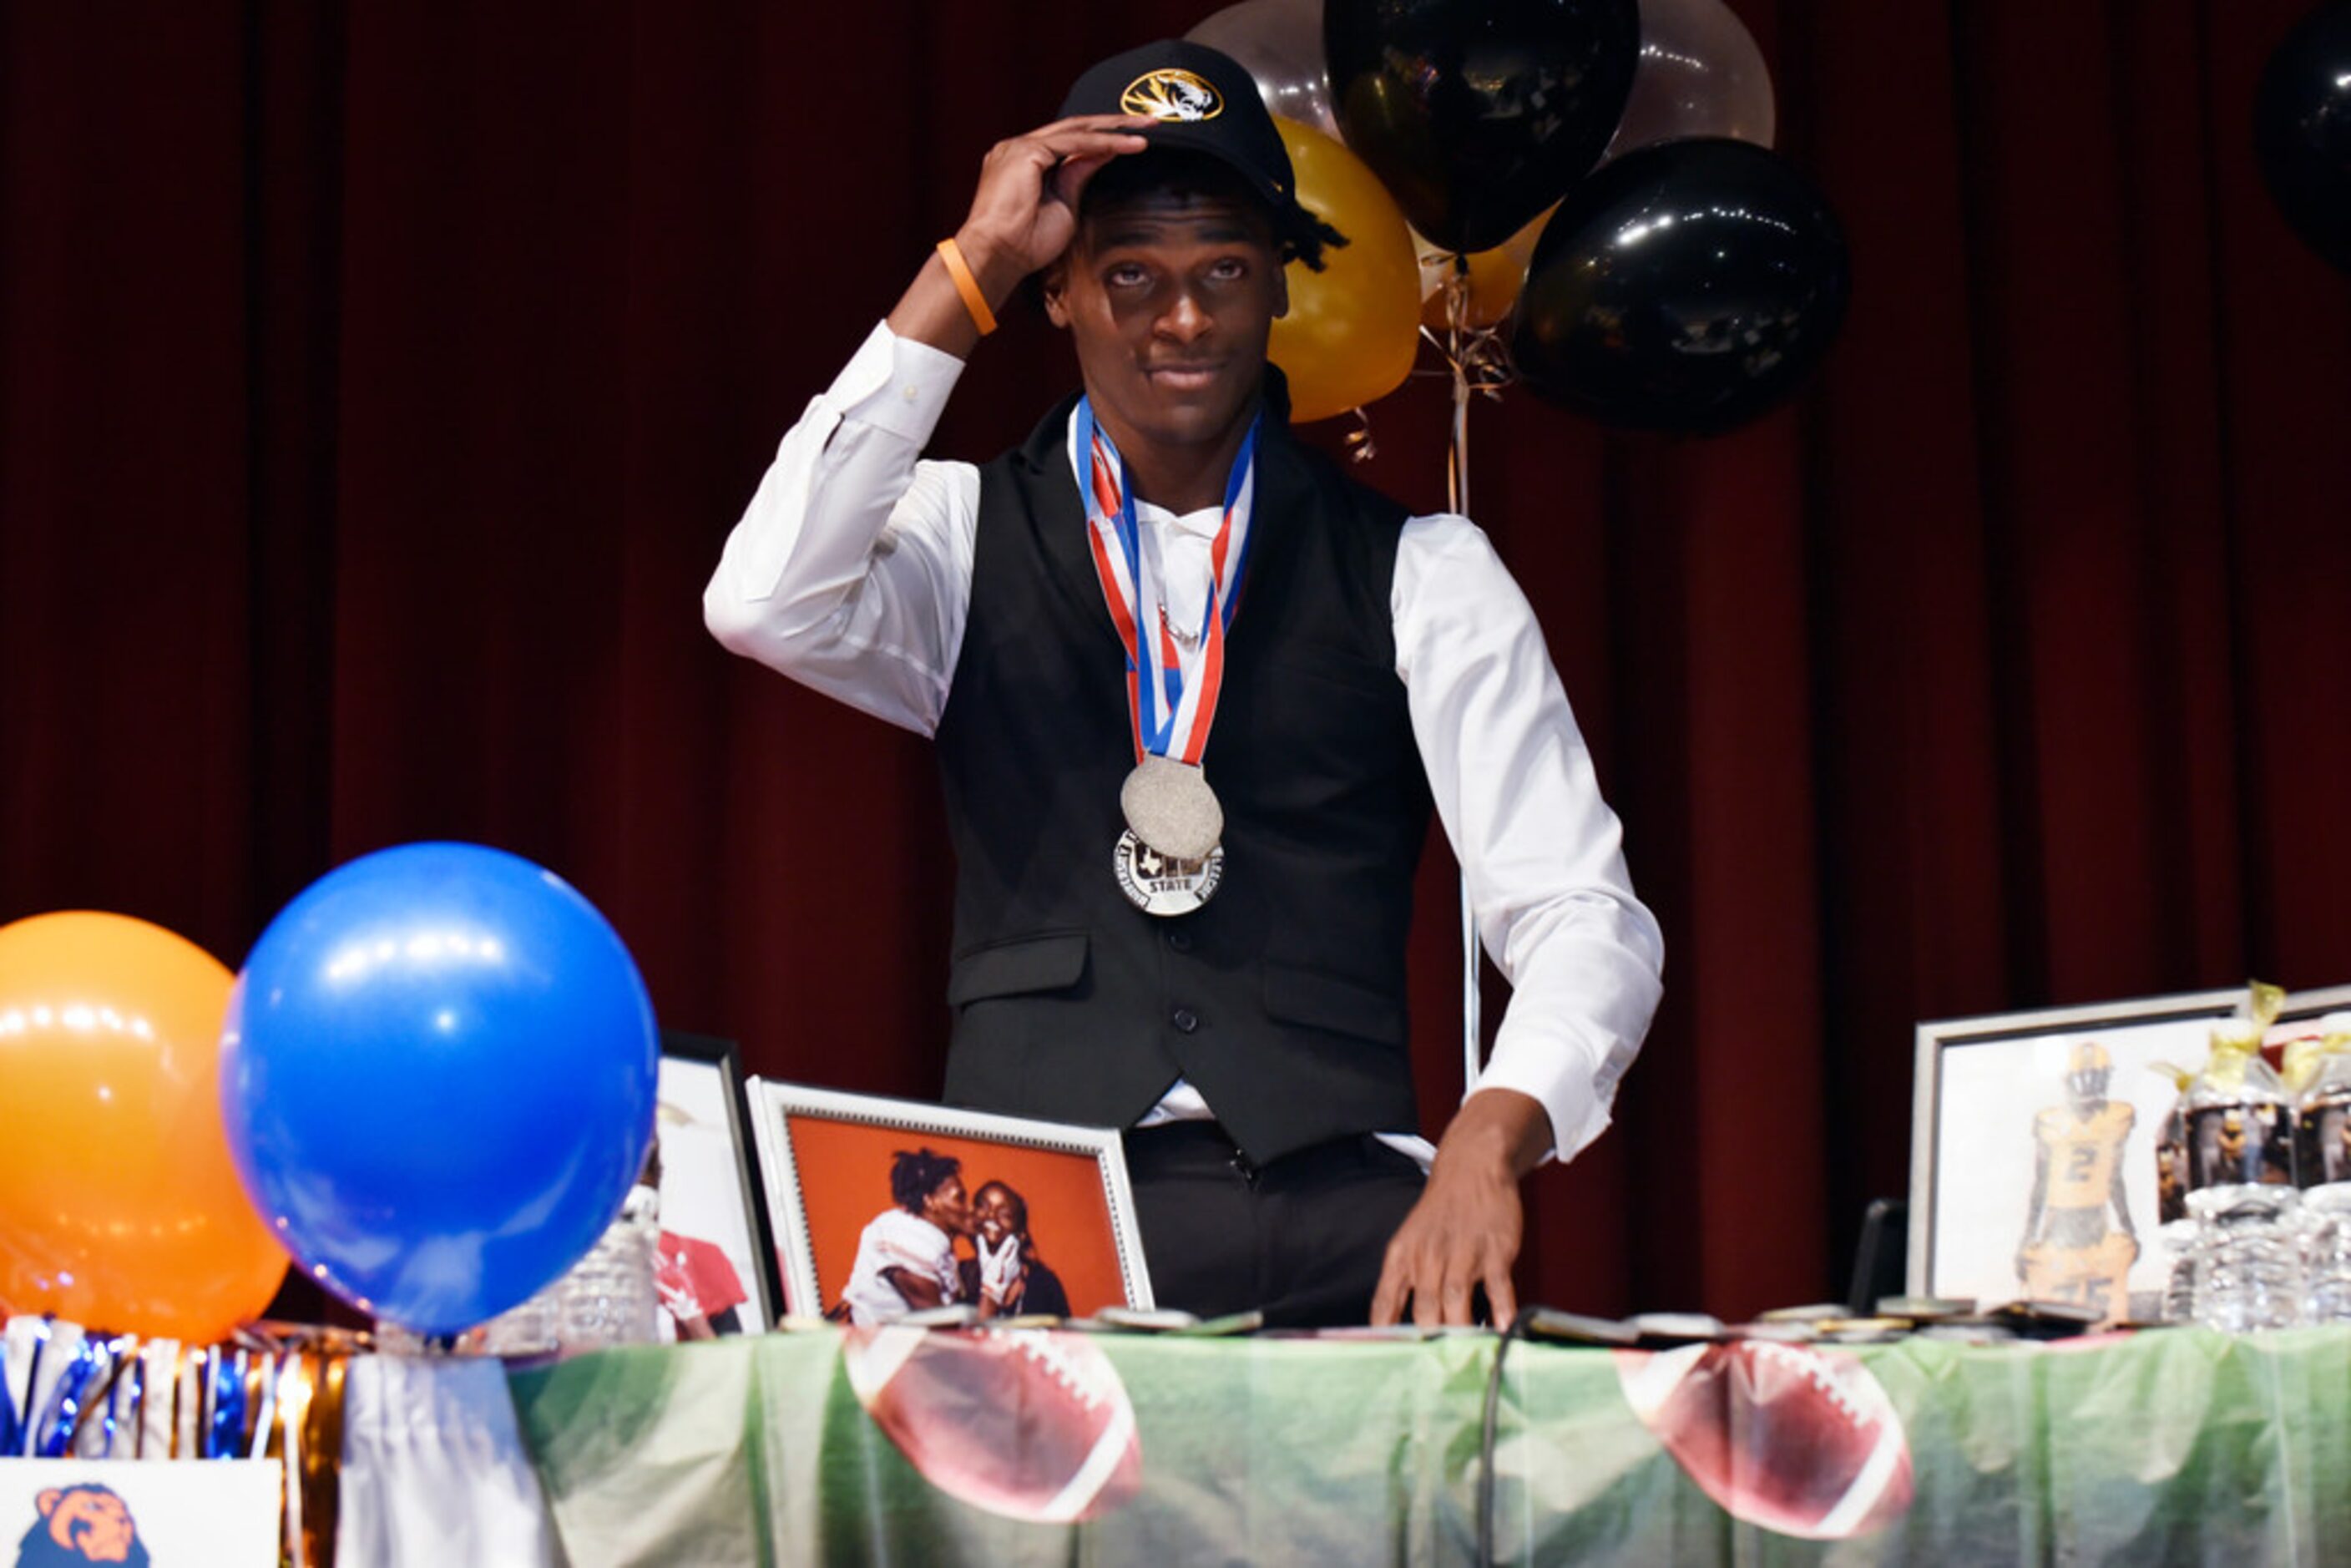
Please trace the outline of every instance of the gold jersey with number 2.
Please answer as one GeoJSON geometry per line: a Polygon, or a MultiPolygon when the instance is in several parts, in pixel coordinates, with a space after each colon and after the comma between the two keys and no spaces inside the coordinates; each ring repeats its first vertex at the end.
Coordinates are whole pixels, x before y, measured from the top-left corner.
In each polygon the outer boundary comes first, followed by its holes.
{"type": "Polygon", "coordinates": [[[2134,1107],[2123,1101],[2108,1101],[2086,1119],[2069,1107],[2048,1107],[2035,1117],[2035,1138],[2047,1154],[2047,1185],[2043,1201],[2049,1208],[2104,1208],[2113,1191],[2116,1169],[2135,1119],[2134,1107]]]}
{"type": "Polygon", "coordinates": [[[2136,1118],[2131,1105],[2108,1101],[2086,1117],[2069,1107],[2050,1107],[2036,1113],[2033,1130],[2047,1176],[2041,1204],[2019,1260],[2021,1277],[2032,1299],[2094,1305],[2107,1322],[2123,1316],[2127,1309],[2128,1272],[2139,1250],[2134,1239],[2115,1224],[2110,1213],[2118,1163],[2136,1118]]]}

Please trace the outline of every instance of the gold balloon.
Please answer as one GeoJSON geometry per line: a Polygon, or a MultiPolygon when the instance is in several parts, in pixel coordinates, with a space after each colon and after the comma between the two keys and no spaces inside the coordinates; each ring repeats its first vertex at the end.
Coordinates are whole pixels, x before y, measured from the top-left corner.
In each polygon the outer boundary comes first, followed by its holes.
{"type": "MultiPolygon", "coordinates": [[[[1468,295],[1464,327],[1479,328],[1496,325],[1509,314],[1525,281],[1537,241],[1555,207],[1545,211],[1502,245],[1468,256],[1468,295]]],[[[1424,301],[1420,319],[1431,329],[1441,333],[1448,328],[1447,283],[1458,269],[1456,258],[1414,231],[1424,301]]]]}
{"type": "Polygon", "coordinates": [[[1289,381],[1293,423],[1328,418],[1382,398],[1400,385],[1412,368],[1418,348],[1419,271],[1409,229],[1395,203],[1371,170],[1334,138],[1279,116],[1275,123],[1290,153],[1299,203],[1348,237],[1346,246],[1325,248],[1325,269],[1318,274],[1298,262],[1287,268],[1290,310],[1274,323],[1269,354],[1289,381]]]}

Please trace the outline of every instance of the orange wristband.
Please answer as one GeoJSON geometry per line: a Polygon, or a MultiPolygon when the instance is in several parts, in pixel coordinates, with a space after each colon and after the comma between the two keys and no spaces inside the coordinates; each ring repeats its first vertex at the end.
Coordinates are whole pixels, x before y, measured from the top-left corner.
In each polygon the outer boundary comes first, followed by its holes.
{"type": "Polygon", "coordinates": [[[936,248],[974,323],[983,337],[996,331],[998,323],[975,277],[952,235],[938,242],[936,248]]]}

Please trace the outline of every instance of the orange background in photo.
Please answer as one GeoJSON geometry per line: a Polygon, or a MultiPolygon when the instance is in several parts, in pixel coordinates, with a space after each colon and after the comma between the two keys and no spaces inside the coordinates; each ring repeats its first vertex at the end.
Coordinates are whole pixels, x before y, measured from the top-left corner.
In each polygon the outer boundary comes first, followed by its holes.
{"type": "MultiPolygon", "coordinates": [[[[790,1310],[811,1316],[838,1302],[854,1261],[860,1233],[876,1215],[893,1207],[889,1173],[896,1152],[922,1148],[959,1160],[967,1196],[990,1180],[1002,1180],[1025,1198],[1036,1255],[1062,1281],[1074,1315],[1084,1315],[1108,1305],[1129,1304],[1120,1274],[1110,1215],[1098,1165],[1092,1156],[1037,1150],[977,1139],[881,1128],[796,1113],[787,1118],[814,1257],[821,1302],[812,1308],[794,1301],[790,1310]]],[[[956,1239],[958,1259],[974,1255],[969,1239],[956,1239]]]]}

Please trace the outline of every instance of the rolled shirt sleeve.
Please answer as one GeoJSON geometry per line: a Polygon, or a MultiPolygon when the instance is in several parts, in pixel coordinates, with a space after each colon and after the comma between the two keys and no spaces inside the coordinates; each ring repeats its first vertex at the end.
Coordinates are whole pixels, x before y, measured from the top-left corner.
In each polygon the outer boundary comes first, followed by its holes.
{"type": "Polygon", "coordinates": [[[705,622],[722,645],[890,723],[926,735],[934,732],[946,705],[968,608],[978,477],[971,465],[918,460],[962,370],[962,361],[877,326],[829,390],[815,398],[785,438],[747,511],[731,534],[704,597],[705,622]]]}

